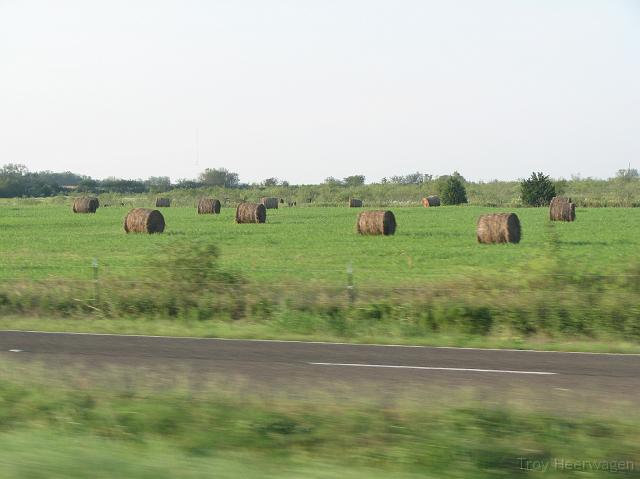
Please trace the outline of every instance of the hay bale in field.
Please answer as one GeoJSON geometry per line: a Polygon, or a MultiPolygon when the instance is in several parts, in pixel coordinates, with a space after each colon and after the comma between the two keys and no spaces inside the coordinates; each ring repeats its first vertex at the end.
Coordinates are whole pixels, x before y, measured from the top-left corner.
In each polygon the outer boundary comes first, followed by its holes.
{"type": "Polygon", "coordinates": [[[488,214],[480,216],[477,225],[477,239],[479,243],[518,243],[521,238],[521,229],[519,220],[516,214],[512,213],[502,213],[498,214],[488,214]]]}
{"type": "Polygon", "coordinates": [[[201,198],[198,203],[197,210],[198,214],[219,214],[221,209],[221,204],[219,200],[211,198],[201,198]]]}
{"type": "Polygon", "coordinates": [[[171,203],[171,199],[169,198],[158,198],[157,197],[155,206],[158,207],[170,207],[171,203]]]}
{"type": "Polygon", "coordinates": [[[363,205],[363,201],[359,199],[351,198],[349,198],[349,207],[351,208],[358,207],[362,207],[363,205]]]}
{"type": "Polygon", "coordinates": [[[165,226],[164,216],[157,210],[145,208],[133,208],[126,216],[124,222],[124,229],[126,233],[163,233],[165,226]]]}
{"type": "Polygon", "coordinates": [[[99,202],[98,198],[92,197],[81,197],[79,198],[75,198],[73,204],[73,209],[72,207],[74,213],[95,213],[99,206],[99,202]]]}
{"type": "Polygon", "coordinates": [[[425,207],[437,207],[441,205],[440,197],[436,196],[429,196],[425,198],[422,198],[422,205],[425,207]]]}
{"type": "Polygon", "coordinates": [[[364,235],[392,235],[395,233],[396,225],[395,215],[390,211],[381,211],[364,211],[359,214],[357,220],[357,233],[364,235]]]}
{"type": "Polygon", "coordinates": [[[561,197],[553,197],[550,204],[550,220],[553,221],[569,221],[567,222],[575,221],[575,204],[571,200],[571,198],[561,197]]]}
{"type": "Polygon", "coordinates": [[[266,219],[266,208],[264,204],[260,203],[240,203],[237,207],[235,220],[237,224],[250,223],[265,223],[266,219]]]}
{"type": "Polygon", "coordinates": [[[279,201],[279,199],[274,197],[262,197],[260,201],[260,203],[264,205],[266,209],[278,209],[279,201]]]}

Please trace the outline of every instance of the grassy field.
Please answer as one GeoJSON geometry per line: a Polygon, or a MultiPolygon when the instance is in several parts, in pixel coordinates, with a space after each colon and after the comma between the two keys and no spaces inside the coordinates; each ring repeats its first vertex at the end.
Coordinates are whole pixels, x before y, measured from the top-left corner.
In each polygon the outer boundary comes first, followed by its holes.
{"type": "Polygon", "coordinates": [[[0,312],[4,328],[91,330],[134,333],[153,332],[163,334],[412,343],[420,344],[528,347],[551,349],[574,349],[624,351],[636,351],[640,335],[640,266],[640,209],[611,208],[579,209],[576,223],[549,223],[547,209],[517,208],[523,230],[522,243],[515,245],[477,245],[474,225],[480,214],[502,210],[483,207],[393,208],[399,227],[394,237],[363,237],[355,234],[356,209],[300,207],[269,210],[266,225],[236,225],[231,208],[224,208],[221,215],[196,215],[195,208],[177,207],[162,209],[168,227],[162,235],[125,235],[121,225],[128,208],[100,208],[97,214],[73,214],[68,205],[10,200],[0,206],[0,312]],[[353,268],[353,295],[348,294],[347,266],[353,268]],[[99,261],[99,280],[93,283],[92,259],[99,261]],[[65,323],[59,319],[80,318],[83,323],[65,323]],[[104,318],[120,322],[99,323],[104,318]]]}
{"type": "MultiPolygon", "coordinates": [[[[347,264],[352,264],[356,281],[363,285],[423,285],[440,279],[463,275],[520,273],[532,263],[549,252],[547,238],[549,234],[548,209],[516,209],[523,229],[523,239],[519,245],[477,245],[475,238],[475,222],[480,214],[503,210],[482,207],[394,208],[399,230],[394,237],[362,237],[355,234],[355,220],[359,210],[343,208],[288,208],[268,211],[268,223],[263,225],[236,225],[233,221],[234,210],[225,207],[220,215],[197,215],[194,208],[167,208],[162,210],[168,227],[163,235],[125,235],[121,227],[127,208],[101,208],[96,215],[73,214],[68,206],[48,205],[22,205],[0,207],[0,244],[4,245],[0,265],[0,278],[7,280],[19,278],[91,278],[91,259],[98,258],[102,274],[131,279],[163,265],[154,260],[168,245],[196,240],[206,240],[218,246],[222,253],[221,264],[244,274],[251,280],[280,283],[317,281],[345,284],[347,264]]],[[[579,209],[576,223],[552,225],[560,248],[555,252],[573,272],[615,275],[623,273],[640,249],[640,209],[600,208],[596,209],[579,209]]]]}

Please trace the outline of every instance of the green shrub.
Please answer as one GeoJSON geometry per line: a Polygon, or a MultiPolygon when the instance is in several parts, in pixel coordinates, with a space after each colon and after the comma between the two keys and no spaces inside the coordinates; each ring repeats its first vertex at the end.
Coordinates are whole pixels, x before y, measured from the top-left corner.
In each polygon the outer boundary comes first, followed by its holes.
{"type": "Polygon", "coordinates": [[[217,285],[234,285],[242,282],[241,276],[237,273],[221,269],[219,265],[219,250],[216,245],[205,241],[185,241],[181,240],[166,247],[163,264],[166,268],[165,271],[169,279],[180,285],[188,285],[189,287],[200,286],[205,288],[217,285]]]}
{"type": "Polygon", "coordinates": [[[526,179],[521,182],[521,196],[523,204],[531,206],[543,206],[548,205],[553,197],[556,196],[556,189],[554,184],[548,175],[544,175],[541,171],[537,173],[533,172],[530,178],[526,179]]]}
{"type": "Polygon", "coordinates": [[[438,189],[443,205],[456,205],[466,203],[468,202],[467,198],[466,189],[464,183],[464,179],[458,172],[454,172],[452,176],[443,177],[439,182],[438,189]]]}

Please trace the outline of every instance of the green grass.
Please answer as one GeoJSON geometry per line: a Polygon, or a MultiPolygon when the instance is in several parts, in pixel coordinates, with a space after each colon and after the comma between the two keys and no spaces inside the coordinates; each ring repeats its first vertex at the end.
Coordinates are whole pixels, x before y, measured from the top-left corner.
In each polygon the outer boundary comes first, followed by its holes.
{"type": "MultiPolygon", "coordinates": [[[[358,210],[345,208],[288,208],[268,211],[268,223],[263,225],[236,225],[233,221],[233,209],[225,208],[220,216],[197,216],[194,208],[167,208],[162,210],[167,222],[166,234],[160,235],[125,235],[121,227],[126,208],[101,208],[96,215],[74,215],[67,206],[37,204],[0,207],[0,242],[3,246],[3,255],[0,261],[0,278],[8,280],[16,278],[91,278],[91,258],[99,259],[103,275],[134,279],[145,271],[153,271],[155,257],[170,243],[202,239],[213,242],[222,251],[222,265],[242,272],[253,280],[281,283],[322,281],[337,284],[345,284],[347,264],[353,264],[355,281],[359,285],[419,285],[458,275],[491,274],[515,274],[547,252],[547,209],[517,209],[523,229],[523,239],[519,245],[478,245],[475,240],[475,223],[479,215],[500,210],[480,207],[392,208],[399,224],[395,237],[360,237],[353,231],[358,210]]],[[[601,208],[578,210],[578,221],[572,224],[555,224],[553,229],[559,238],[559,254],[573,272],[616,274],[635,259],[640,248],[640,209],[601,208]]]]}
{"type": "MultiPolygon", "coordinates": [[[[622,473],[622,477],[637,477],[640,454],[639,418],[635,409],[616,403],[592,405],[581,403],[537,407],[520,400],[512,403],[502,395],[455,393],[421,389],[421,396],[376,400],[342,389],[339,395],[302,390],[292,398],[282,394],[249,391],[214,382],[192,387],[155,383],[148,375],[136,377],[133,371],[106,371],[99,374],[69,370],[51,371],[4,361],[0,365],[0,477],[48,478],[65,477],[293,477],[413,477],[466,478],[513,477],[522,473],[522,458],[552,464],[556,461],[622,461],[634,467],[622,473]]],[[[561,477],[567,473],[550,468],[548,477],[561,477]]]]}
{"type": "MultiPolygon", "coordinates": [[[[194,456],[175,449],[165,441],[149,441],[144,444],[119,443],[90,435],[63,435],[31,430],[17,433],[0,434],[0,478],[51,479],[103,479],[123,478],[158,479],[229,479],[233,478],[254,479],[297,479],[302,477],[312,479],[343,478],[387,479],[390,472],[366,467],[331,463],[325,460],[309,461],[296,460],[286,461],[270,458],[258,453],[254,454],[227,452],[209,457],[194,456]]],[[[424,474],[393,471],[394,477],[401,479],[425,478],[424,474]]]]}
{"type": "Polygon", "coordinates": [[[0,243],[4,247],[0,263],[0,314],[4,315],[3,328],[86,330],[165,334],[471,346],[636,351],[640,336],[640,260],[640,209],[609,208],[579,209],[576,223],[549,223],[546,209],[518,208],[524,239],[517,245],[477,245],[474,225],[480,214],[499,210],[481,207],[393,208],[399,227],[394,237],[361,237],[354,232],[357,209],[299,207],[268,211],[267,225],[236,225],[229,207],[220,215],[196,215],[195,208],[177,207],[162,209],[168,227],[163,235],[126,235],[121,227],[126,208],[101,208],[96,215],[73,214],[67,205],[13,200],[0,206],[0,243]],[[347,265],[353,266],[354,297],[347,295],[347,265]],[[92,258],[99,261],[99,282],[92,283],[92,258]]]}

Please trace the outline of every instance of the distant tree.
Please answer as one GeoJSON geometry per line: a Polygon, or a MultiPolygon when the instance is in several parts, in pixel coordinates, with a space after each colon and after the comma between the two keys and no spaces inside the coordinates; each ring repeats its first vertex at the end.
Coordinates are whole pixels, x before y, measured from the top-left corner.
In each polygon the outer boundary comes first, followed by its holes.
{"type": "Polygon", "coordinates": [[[181,189],[194,189],[202,186],[202,184],[194,180],[184,179],[180,179],[176,181],[175,187],[181,189]]]}
{"type": "Polygon", "coordinates": [[[530,178],[523,180],[520,185],[521,191],[521,197],[524,204],[531,206],[543,206],[548,205],[553,197],[556,196],[556,189],[554,184],[548,175],[544,175],[541,171],[537,173],[533,172],[530,178]]]}
{"type": "Polygon", "coordinates": [[[279,182],[278,178],[274,177],[273,177],[265,179],[261,182],[261,186],[268,187],[278,186],[279,182]]]}
{"type": "Polygon", "coordinates": [[[284,186],[289,186],[289,182],[285,180],[281,180],[276,177],[272,177],[264,180],[258,185],[255,186],[267,187],[284,186]]]}
{"type": "Polygon", "coordinates": [[[417,172],[405,175],[393,176],[389,179],[391,183],[406,185],[415,184],[421,184],[426,181],[431,181],[433,177],[432,175],[417,172]]]}
{"type": "Polygon", "coordinates": [[[75,186],[88,177],[76,174],[68,171],[64,172],[40,171],[42,172],[30,173],[33,177],[38,179],[45,183],[61,186],[75,186]]]}
{"type": "Polygon", "coordinates": [[[639,173],[637,169],[633,169],[629,167],[629,168],[625,169],[621,169],[617,171],[616,176],[616,178],[625,181],[629,181],[639,177],[639,173]]]}
{"type": "Polygon", "coordinates": [[[129,180],[113,177],[109,177],[99,182],[98,189],[101,192],[130,193],[142,193],[148,191],[147,185],[141,180],[129,180]]]}
{"type": "Polygon", "coordinates": [[[439,177],[437,187],[441,200],[444,205],[456,205],[466,203],[468,202],[466,193],[465,180],[456,170],[452,175],[439,177]]]}
{"type": "Polygon", "coordinates": [[[149,177],[146,182],[151,192],[165,192],[171,189],[171,182],[169,176],[161,176],[157,177],[149,177]]]}
{"type": "Polygon", "coordinates": [[[224,168],[217,168],[210,169],[208,168],[199,175],[199,182],[207,186],[215,186],[231,188],[237,187],[239,183],[239,174],[231,172],[224,168]]]}
{"type": "Polygon", "coordinates": [[[55,195],[61,188],[57,185],[53,184],[44,182],[32,177],[31,179],[24,184],[24,189],[22,193],[23,196],[32,197],[45,197],[55,195]]]}
{"type": "Polygon", "coordinates": [[[10,163],[3,166],[0,170],[0,176],[12,176],[10,177],[24,176],[29,173],[28,169],[25,165],[21,164],[14,164],[10,163]]]}
{"type": "Polygon", "coordinates": [[[94,180],[93,178],[86,178],[79,183],[76,191],[85,193],[96,192],[98,188],[98,184],[99,184],[98,180],[94,180]]]}
{"type": "Polygon", "coordinates": [[[350,175],[352,176],[345,177],[342,182],[345,186],[355,187],[356,186],[360,186],[364,185],[365,181],[365,176],[363,175],[350,175]]]}
{"type": "Polygon", "coordinates": [[[330,186],[342,186],[344,185],[341,180],[337,179],[333,177],[329,177],[324,180],[323,184],[330,186]]]}
{"type": "Polygon", "coordinates": [[[0,197],[19,197],[23,196],[32,197],[38,197],[51,196],[60,192],[62,188],[51,172],[33,173],[29,172],[25,165],[17,164],[5,164],[0,170],[0,197]]]}

